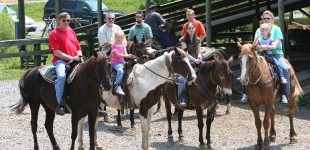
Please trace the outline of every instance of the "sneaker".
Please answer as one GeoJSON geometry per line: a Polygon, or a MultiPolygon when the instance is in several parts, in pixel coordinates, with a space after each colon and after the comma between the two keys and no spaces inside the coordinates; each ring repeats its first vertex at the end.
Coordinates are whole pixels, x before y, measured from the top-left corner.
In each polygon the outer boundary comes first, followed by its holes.
{"type": "Polygon", "coordinates": [[[243,102],[247,102],[247,96],[244,92],[244,94],[242,94],[242,97],[240,101],[243,102]]]}
{"type": "Polygon", "coordinates": [[[186,107],[187,103],[186,105],[186,99],[187,98],[183,97],[179,100],[179,105],[182,107],[186,107]]]}
{"type": "Polygon", "coordinates": [[[281,77],[281,82],[282,84],[286,84],[287,82],[287,80],[283,77],[281,77]]]}
{"type": "Polygon", "coordinates": [[[124,93],[122,88],[120,87],[122,86],[118,86],[116,90],[116,93],[120,95],[125,95],[125,93],[124,93]]]}
{"type": "Polygon", "coordinates": [[[288,102],[287,96],[286,95],[282,95],[281,98],[281,103],[283,104],[287,104],[288,102]]]}

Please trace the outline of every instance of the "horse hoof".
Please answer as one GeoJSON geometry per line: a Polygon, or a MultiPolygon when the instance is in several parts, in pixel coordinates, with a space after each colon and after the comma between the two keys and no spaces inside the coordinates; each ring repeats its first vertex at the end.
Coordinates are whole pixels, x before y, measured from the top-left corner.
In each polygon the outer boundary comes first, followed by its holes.
{"type": "Polygon", "coordinates": [[[101,146],[96,146],[96,150],[103,150],[103,147],[101,146]]]}
{"type": "Polygon", "coordinates": [[[168,141],[169,143],[173,143],[174,141],[173,140],[173,136],[171,135],[168,136],[168,141]]]}
{"type": "Polygon", "coordinates": [[[230,115],[232,113],[230,111],[226,111],[225,115],[230,115]]]}
{"type": "Polygon", "coordinates": [[[199,147],[200,150],[207,150],[207,148],[205,144],[200,144],[199,147]]]}
{"type": "Polygon", "coordinates": [[[135,129],[135,124],[130,126],[132,127],[130,128],[135,129]]]}
{"type": "Polygon", "coordinates": [[[211,143],[212,144],[207,144],[207,149],[209,150],[213,150],[214,149],[214,145],[211,143]]]}
{"type": "Polygon", "coordinates": [[[179,141],[180,143],[184,143],[185,141],[184,136],[179,136],[179,141]]]}
{"type": "Polygon", "coordinates": [[[80,147],[78,147],[78,150],[84,150],[84,146],[80,147]]]}
{"type": "Polygon", "coordinates": [[[291,138],[290,140],[290,144],[294,144],[298,143],[298,139],[296,138],[291,138]]]}
{"type": "Polygon", "coordinates": [[[270,138],[270,142],[275,142],[276,136],[274,135],[272,136],[270,136],[269,140],[270,138]]]}

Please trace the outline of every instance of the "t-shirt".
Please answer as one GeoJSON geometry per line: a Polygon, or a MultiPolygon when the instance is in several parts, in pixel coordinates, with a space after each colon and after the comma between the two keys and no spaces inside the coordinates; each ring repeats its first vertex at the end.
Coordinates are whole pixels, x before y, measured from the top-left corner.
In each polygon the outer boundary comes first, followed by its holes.
{"type": "Polygon", "coordinates": [[[49,37],[50,51],[53,55],[53,59],[52,61],[53,65],[57,60],[60,60],[60,58],[54,55],[53,51],[55,50],[59,50],[66,54],[70,56],[75,56],[77,55],[79,50],[81,50],[81,48],[79,42],[75,33],[71,28],[67,28],[66,32],[58,28],[56,28],[51,32],[49,37]]]}
{"type": "MultiPolygon", "coordinates": [[[[272,25],[271,28],[271,36],[274,40],[279,39],[280,41],[280,42],[276,48],[275,50],[272,50],[272,54],[282,54],[283,56],[282,45],[283,35],[281,30],[278,26],[274,25],[272,25]]],[[[255,40],[257,36],[261,35],[260,28],[258,28],[255,33],[255,38],[254,38],[255,40]]]]}
{"type": "MultiPolygon", "coordinates": [[[[271,38],[264,39],[261,35],[258,39],[259,45],[272,45],[270,44],[274,41],[273,38],[269,37],[271,38]]],[[[264,53],[267,54],[272,54],[272,50],[265,50],[264,53]]]]}
{"type": "MultiPolygon", "coordinates": [[[[196,35],[199,37],[203,36],[201,35],[206,35],[206,32],[203,24],[201,24],[203,23],[199,21],[194,19],[193,21],[196,29],[196,35]]],[[[186,24],[187,24],[186,22],[183,26],[181,34],[183,36],[185,36],[186,32],[186,24]]]]}
{"type": "Polygon", "coordinates": [[[103,43],[109,42],[113,43],[115,42],[115,38],[114,38],[116,31],[121,30],[122,30],[119,25],[113,24],[112,28],[110,28],[106,25],[108,24],[105,24],[101,26],[98,31],[98,39],[100,46],[102,46],[102,49],[102,51],[109,51],[110,49],[110,47],[106,47],[101,45],[105,44],[103,43]]]}
{"type": "Polygon", "coordinates": [[[158,12],[150,12],[146,15],[145,19],[145,23],[146,23],[151,27],[152,31],[157,31],[161,30],[161,26],[165,21],[162,17],[158,12]]]}
{"type": "MultiPolygon", "coordinates": [[[[135,35],[137,39],[138,40],[142,40],[144,38],[146,40],[150,38],[153,38],[153,35],[151,29],[149,25],[143,22],[141,26],[137,25],[137,24],[130,28],[130,30],[128,36],[128,40],[133,41],[134,37],[135,35]]],[[[147,45],[145,46],[149,46],[151,45],[147,45]]]]}
{"type": "Polygon", "coordinates": [[[111,46],[112,53],[111,54],[111,63],[113,64],[117,63],[124,62],[124,58],[122,57],[120,57],[120,58],[115,55],[116,54],[112,52],[115,50],[119,52],[118,53],[123,55],[123,53],[124,55],[126,50],[125,46],[121,45],[113,44],[111,46]]]}

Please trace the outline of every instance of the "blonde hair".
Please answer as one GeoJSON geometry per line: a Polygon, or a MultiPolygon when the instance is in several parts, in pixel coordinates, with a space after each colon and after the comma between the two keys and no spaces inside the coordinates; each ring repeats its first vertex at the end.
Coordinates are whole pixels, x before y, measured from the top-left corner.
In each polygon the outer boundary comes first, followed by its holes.
{"type": "Polygon", "coordinates": [[[271,28],[270,24],[266,23],[262,23],[264,24],[261,24],[260,29],[266,31],[268,31],[268,37],[271,37],[271,30],[270,32],[271,28]]]}
{"type": "Polygon", "coordinates": [[[120,36],[124,37],[124,32],[121,30],[116,30],[114,37],[115,36],[120,36]]]}
{"type": "Polygon", "coordinates": [[[272,20],[274,17],[274,15],[271,11],[267,10],[265,11],[264,11],[261,17],[263,19],[264,16],[267,15],[271,16],[272,20]]]}

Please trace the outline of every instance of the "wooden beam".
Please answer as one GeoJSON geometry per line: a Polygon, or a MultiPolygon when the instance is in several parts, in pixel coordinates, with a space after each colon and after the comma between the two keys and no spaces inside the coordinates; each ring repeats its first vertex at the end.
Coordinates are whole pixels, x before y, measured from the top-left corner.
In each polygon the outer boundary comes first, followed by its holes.
{"type": "Polygon", "coordinates": [[[298,9],[300,12],[309,18],[310,18],[310,14],[305,11],[301,9],[298,9]]]}

